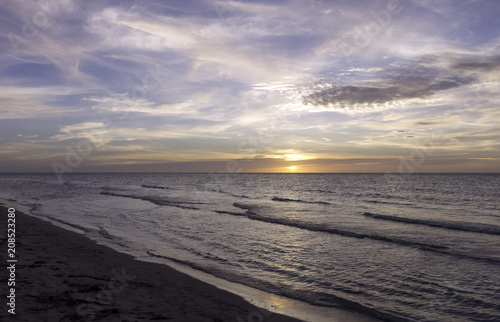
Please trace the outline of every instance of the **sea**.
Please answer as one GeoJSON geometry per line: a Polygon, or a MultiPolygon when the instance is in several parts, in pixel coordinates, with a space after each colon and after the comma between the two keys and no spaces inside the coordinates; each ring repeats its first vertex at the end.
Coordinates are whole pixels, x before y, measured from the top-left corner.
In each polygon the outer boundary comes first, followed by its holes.
{"type": "Polygon", "coordinates": [[[0,174],[0,198],[27,208],[32,215],[75,229],[92,239],[139,258],[164,259],[214,276],[218,278],[321,307],[344,307],[390,321],[500,321],[500,174],[257,174],[207,173],[175,174],[171,173],[103,174],[66,174],[61,181],[53,174],[0,174]]]}

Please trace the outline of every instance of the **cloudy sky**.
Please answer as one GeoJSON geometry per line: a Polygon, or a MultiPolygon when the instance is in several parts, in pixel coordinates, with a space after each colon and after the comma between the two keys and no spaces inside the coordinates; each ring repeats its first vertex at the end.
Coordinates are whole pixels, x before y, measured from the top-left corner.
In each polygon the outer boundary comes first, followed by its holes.
{"type": "Polygon", "coordinates": [[[54,172],[123,171],[244,172],[500,172],[500,2],[495,0],[330,0],[240,0],[106,1],[43,0],[39,1],[4,1],[0,6],[0,169],[4,172],[27,171],[54,172]]]}

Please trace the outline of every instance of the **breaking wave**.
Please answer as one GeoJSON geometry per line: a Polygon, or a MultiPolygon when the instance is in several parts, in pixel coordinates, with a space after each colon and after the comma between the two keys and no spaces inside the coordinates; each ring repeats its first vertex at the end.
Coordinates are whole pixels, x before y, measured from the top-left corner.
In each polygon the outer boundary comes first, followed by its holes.
{"type": "Polygon", "coordinates": [[[302,203],[315,204],[319,204],[330,205],[330,203],[322,201],[308,201],[297,199],[282,198],[278,197],[274,197],[270,200],[281,202],[293,202],[302,203]]]}
{"type": "Polygon", "coordinates": [[[433,227],[437,227],[447,229],[464,231],[487,234],[500,235],[500,226],[498,226],[487,224],[465,222],[451,221],[441,221],[425,219],[408,218],[388,215],[372,214],[374,213],[365,212],[364,215],[365,216],[377,219],[406,223],[412,224],[423,225],[433,227]]]}

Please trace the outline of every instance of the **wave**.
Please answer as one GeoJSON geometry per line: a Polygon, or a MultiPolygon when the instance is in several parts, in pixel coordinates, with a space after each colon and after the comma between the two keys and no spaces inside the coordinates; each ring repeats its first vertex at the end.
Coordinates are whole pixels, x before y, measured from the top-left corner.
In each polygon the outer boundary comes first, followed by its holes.
{"type": "Polygon", "coordinates": [[[86,227],[76,224],[65,221],[51,216],[43,216],[53,221],[58,222],[67,226],[69,226],[78,230],[79,230],[84,233],[88,233],[94,231],[90,228],[86,227]]]}
{"type": "MultiPolygon", "coordinates": [[[[396,244],[402,246],[417,247],[422,250],[437,252],[457,257],[466,258],[490,262],[500,262],[500,259],[492,258],[488,258],[453,252],[446,246],[415,242],[391,237],[372,234],[361,233],[338,229],[331,227],[326,227],[322,225],[313,223],[292,221],[286,218],[266,217],[260,215],[253,211],[258,207],[239,203],[234,203],[233,206],[242,209],[246,209],[244,216],[252,220],[256,220],[270,223],[283,225],[312,231],[323,232],[348,237],[363,239],[369,239],[396,244]]],[[[241,214],[233,214],[235,215],[242,216],[241,214]]],[[[232,214],[229,211],[225,213],[232,214]]]]}
{"type": "Polygon", "coordinates": [[[152,257],[161,258],[169,260],[179,264],[187,265],[193,268],[195,268],[191,265],[192,264],[185,261],[179,260],[175,258],[167,256],[161,255],[156,254],[148,250],[149,251],[146,251],[147,254],[152,257]]]}
{"type": "Polygon", "coordinates": [[[121,187],[109,186],[101,186],[100,189],[110,191],[129,191],[129,189],[121,187]]]}
{"type": "Polygon", "coordinates": [[[216,213],[223,214],[227,214],[237,216],[247,216],[243,213],[240,213],[227,211],[221,210],[215,210],[216,213]]]}
{"type": "Polygon", "coordinates": [[[270,200],[282,202],[295,202],[302,203],[315,204],[319,204],[330,205],[330,203],[322,201],[308,201],[297,199],[282,198],[278,197],[274,197],[270,200]]]}
{"type": "Polygon", "coordinates": [[[170,189],[172,188],[162,186],[150,185],[145,184],[140,186],[144,188],[157,189],[170,189]]]}
{"type": "Polygon", "coordinates": [[[396,205],[413,206],[415,205],[412,203],[394,202],[378,200],[366,199],[362,201],[372,203],[387,204],[396,205]]]}
{"type": "Polygon", "coordinates": [[[236,194],[231,192],[225,191],[221,189],[207,189],[206,191],[214,192],[223,194],[232,196],[237,198],[252,199],[251,197],[244,195],[236,194]]]}
{"type": "Polygon", "coordinates": [[[118,194],[104,191],[99,193],[102,195],[108,195],[112,196],[129,198],[147,201],[151,202],[157,205],[164,206],[178,207],[179,208],[193,210],[200,210],[200,208],[182,205],[185,204],[192,204],[188,202],[178,202],[167,200],[163,198],[162,199],[158,198],[142,196],[126,195],[118,194]]]}
{"type": "Polygon", "coordinates": [[[333,194],[337,193],[335,191],[320,189],[315,190],[316,192],[329,194],[333,194]]]}
{"type": "Polygon", "coordinates": [[[366,212],[362,215],[372,218],[405,223],[423,225],[432,227],[436,227],[453,230],[457,230],[464,231],[487,234],[500,235],[500,226],[478,223],[463,222],[453,221],[442,221],[423,219],[408,218],[388,215],[373,214],[373,213],[366,212]]]}
{"type": "Polygon", "coordinates": [[[422,243],[412,242],[383,236],[352,232],[350,231],[337,229],[330,227],[326,227],[320,224],[292,221],[286,218],[266,217],[259,215],[251,210],[257,207],[238,203],[234,203],[232,205],[241,209],[246,209],[245,216],[250,219],[257,220],[304,229],[312,231],[318,231],[349,237],[361,238],[362,239],[366,238],[378,240],[391,242],[407,246],[418,246],[428,248],[444,249],[448,247],[422,243]]]}
{"type": "Polygon", "coordinates": [[[112,239],[110,240],[114,239],[112,235],[105,229],[102,227],[101,226],[97,232],[103,237],[107,239],[112,239]]]}
{"type": "Polygon", "coordinates": [[[97,228],[99,229],[87,227],[69,222],[52,216],[44,215],[43,216],[51,221],[59,223],[73,228],[79,231],[88,237],[96,234],[106,239],[114,241],[113,243],[125,248],[130,248],[126,244],[122,242],[122,238],[112,235],[105,229],[102,227],[97,228]]]}
{"type": "Polygon", "coordinates": [[[239,198],[251,199],[251,197],[244,195],[235,194],[231,193],[228,193],[229,195],[239,198]]]}

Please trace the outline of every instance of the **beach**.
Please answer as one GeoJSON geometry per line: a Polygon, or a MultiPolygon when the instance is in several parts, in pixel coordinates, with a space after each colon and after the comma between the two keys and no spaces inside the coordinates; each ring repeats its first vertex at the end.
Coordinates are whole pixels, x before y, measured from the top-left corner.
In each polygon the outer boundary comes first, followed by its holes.
{"type": "MultiPolygon", "coordinates": [[[[215,191],[203,183],[210,182],[209,174],[76,174],[69,176],[70,182],[59,184],[50,173],[49,174],[1,175],[2,191],[0,203],[16,209],[15,300],[17,313],[32,315],[55,314],[55,320],[151,320],[266,321],[281,318],[280,314],[301,320],[318,322],[387,320],[394,321],[498,320],[499,273],[498,175],[415,175],[407,179],[409,183],[396,191],[384,184],[386,176],[373,174],[290,175],[266,174],[240,174],[222,190],[215,191]],[[445,188],[435,188],[439,184],[445,184],[445,188]]],[[[2,296],[10,295],[7,245],[4,237],[2,250],[4,260],[2,296]]],[[[9,216],[3,208],[4,227],[1,231],[6,234],[9,216]]],[[[9,307],[4,303],[3,316],[9,307]]]]}
{"type": "MultiPolygon", "coordinates": [[[[263,310],[247,302],[241,297],[205,283],[164,265],[139,261],[128,255],[120,253],[98,244],[77,233],[54,226],[50,223],[15,211],[16,225],[15,302],[15,315],[7,312],[9,307],[4,304],[0,314],[0,321],[90,321],[94,320],[109,321],[244,321],[300,321],[296,319],[263,310]]],[[[8,289],[8,274],[2,274],[1,286],[3,295],[8,289]]],[[[7,226],[7,208],[0,206],[0,212],[7,226]]],[[[6,236],[2,234],[2,253],[7,254],[6,236]]]]}

